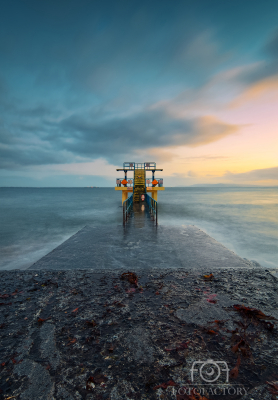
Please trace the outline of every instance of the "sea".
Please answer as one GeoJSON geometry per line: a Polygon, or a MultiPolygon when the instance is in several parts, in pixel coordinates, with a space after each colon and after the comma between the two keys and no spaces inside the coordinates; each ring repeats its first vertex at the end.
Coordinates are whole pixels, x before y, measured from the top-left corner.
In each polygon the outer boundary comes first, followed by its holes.
{"type": "MultiPolygon", "coordinates": [[[[0,270],[26,269],[42,257],[87,225],[93,225],[102,228],[122,224],[121,194],[113,188],[0,188],[0,270]]],[[[278,187],[204,187],[194,186],[178,188],[166,188],[158,193],[158,221],[159,225],[173,226],[194,225],[201,229],[222,244],[242,257],[260,264],[264,268],[278,268],[278,187]]]]}

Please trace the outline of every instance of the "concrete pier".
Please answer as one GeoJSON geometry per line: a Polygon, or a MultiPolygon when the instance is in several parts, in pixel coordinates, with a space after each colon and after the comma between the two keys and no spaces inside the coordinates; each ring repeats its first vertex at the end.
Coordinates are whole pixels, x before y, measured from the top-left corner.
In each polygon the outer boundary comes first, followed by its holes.
{"type": "Polygon", "coordinates": [[[223,246],[197,227],[193,226],[172,227],[168,226],[154,226],[147,212],[143,210],[141,205],[134,205],[134,215],[129,221],[126,228],[119,226],[86,226],[58,247],[30,267],[30,269],[117,269],[121,268],[134,270],[156,268],[162,269],[169,268],[181,268],[211,271],[220,268],[250,268],[251,264],[223,246]]]}

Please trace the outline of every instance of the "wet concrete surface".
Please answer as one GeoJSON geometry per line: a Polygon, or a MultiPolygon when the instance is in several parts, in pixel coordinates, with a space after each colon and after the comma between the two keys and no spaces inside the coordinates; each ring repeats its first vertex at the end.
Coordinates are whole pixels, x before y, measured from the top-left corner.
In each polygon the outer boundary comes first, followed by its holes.
{"type": "Polygon", "coordinates": [[[96,268],[106,269],[131,268],[132,270],[147,269],[154,267],[161,268],[195,268],[199,269],[230,268],[246,268],[254,266],[249,261],[241,258],[195,226],[172,227],[168,226],[155,226],[146,210],[142,210],[143,206],[134,207],[133,217],[129,219],[126,227],[121,226],[86,226],[73,236],[30,267],[30,269],[87,269],[96,268]]]}

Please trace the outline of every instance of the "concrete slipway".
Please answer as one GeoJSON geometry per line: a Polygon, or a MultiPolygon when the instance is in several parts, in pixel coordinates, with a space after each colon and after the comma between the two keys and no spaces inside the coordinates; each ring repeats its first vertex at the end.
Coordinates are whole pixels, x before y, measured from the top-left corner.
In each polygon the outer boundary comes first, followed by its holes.
{"type": "Polygon", "coordinates": [[[125,230],[120,226],[103,228],[87,226],[25,271],[0,271],[0,399],[39,400],[58,400],[183,399],[198,400],[215,399],[268,400],[276,398],[278,359],[277,333],[278,305],[278,279],[269,272],[236,255],[194,226],[174,228],[152,225],[148,219],[139,217],[132,219],[125,230]],[[195,362],[205,362],[207,359],[228,364],[228,377],[222,369],[218,379],[210,384],[203,380],[197,369],[192,380],[191,369],[195,362]],[[122,272],[133,271],[138,277],[138,284],[123,279],[122,272]],[[237,310],[237,304],[263,311],[264,315],[254,311],[247,313],[237,310]],[[203,274],[213,274],[208,279],[203,274]]]}
{"type": "Polygon", "coordinates": [[[164,226],[155,226],[145,212],[135,212],[134,217],[130,220],[125,229],[121,226],[87,226],[30,267],[32,269],[89,269],[93,268],[102,269],[120,269],[118,268],[137,270],[153,268],[179,268],[204,270],[210,270],[218,268],[249,268],[255,265],[241,258],[195,226],[172,227],[164,226]]]}

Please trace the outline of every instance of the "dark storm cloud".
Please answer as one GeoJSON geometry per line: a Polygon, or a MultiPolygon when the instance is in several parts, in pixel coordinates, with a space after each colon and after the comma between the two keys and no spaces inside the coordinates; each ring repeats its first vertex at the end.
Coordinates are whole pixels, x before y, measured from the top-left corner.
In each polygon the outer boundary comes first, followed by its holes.
{"type": "Polygon", "coordinates": [[[0,119],[0,168],[7,169],[14,169],[19,166],[38,165],[62,163],[70,160],[66,150],[57,148],[57,142],[49,140],[49,136],[53,131],[57,131],[57,127],[53,127],[49,128],[48,119],[56,117],[56,111],[43,106],[39,106],[35,108],[17,107],[10,99],[3,101],[0,107],[2,111],[2,115],[0,119]]]}
{"type": "Polygon", "coordinates": [[[24,146],[12,146],[8,148],[0,148],[0,168],[7,169],[13,169],[19,166],[43,165],[48,164],[55,164],[68,161],[69,157],[65,157],[61,154],[57,154],[50,150],[44,149],[43,146],[32,146],[31,143],[28,147],[24,146]]]}
{"type": "Polygon", "coordinates": [[[0,152],[2,168],[13,168],[17,165],[35,165],[71,162],[77,161],[79,156],[86,160],[101,157],[105,158],[111,162],[120,162],[127,153],[132,157],[136,157],[136,152],[142,150],[146,151],[150,148],[159,148],[183,145],[194,147],[218,140],[237,131],[238,127],[234,125],[224,123],[210,116],[186,119],[181,119],[171,116],[163,106],[153,109],[144,109],[134,114],[113,117],[93,111],[80,114],[76,114],[64,119],[57,118],[56,112],[42,106],[34,109],[18,110],[9,126],[10,134],[6,131],[3,123],[0,132],[0,152]]]}
{"type": "Polygon", "coordinates": [[[211,117],[205,117],[186,119],[181,119],[175,118],[169,115],[164,108],[157,110],[144,110],[137,114],[120,118],[114,118],[97,124],[92,121],[76,116],[70,118],[62,122],[62,126],[67,132],[71,132],[71,136],[74,140],[70,143],[63,142],[63,146],[71,152],[88,156],[95,156],[100,155],[107,158],[111,161],[122,157],[123,154],[134,154],[138,150],[163,147],[186,145],[193,147],[215,141],[236,131],[238,126],[226,124],[211,117]]]}

